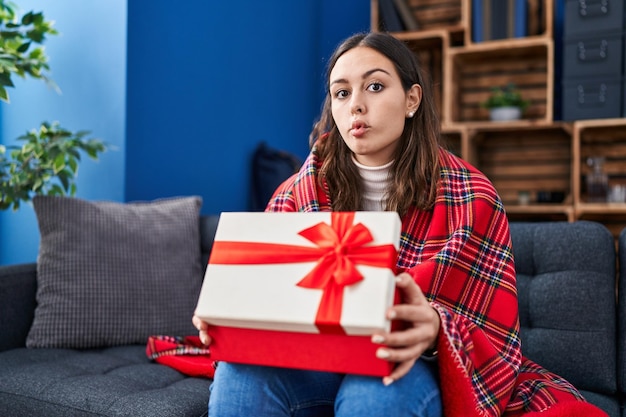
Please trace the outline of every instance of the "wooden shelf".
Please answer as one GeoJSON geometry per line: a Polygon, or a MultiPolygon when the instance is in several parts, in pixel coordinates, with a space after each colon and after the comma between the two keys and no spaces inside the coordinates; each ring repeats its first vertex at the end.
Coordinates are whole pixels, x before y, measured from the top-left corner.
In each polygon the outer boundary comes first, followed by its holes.
{"type": "MultiPolygon", "coordinates": [[[[605,224],[615,236],[626,226],[626,203],[587,203],[585,180],[589,169],[586,163],[587,157],[600,156],[605,158],[605,169],[609,176],[609,186],[615,184],[626,185],[626,118],[586,120],[563,122],[553,120],[554,90],[554,53],[553,0],[528,0],[530,9],[542,2],[543,18],[530,23],[537,30],[527,37],[473,43],[471,36],[471,0],[458,0],[458,21],[453,19],[441,25],[423,24],[422,30],[393,33],[396,37],[404,41],[419,58],[426,74],[430,76],[435,86],[435,101],[441,117],[443,146],[478,168],[491,180],[501,197],[509,219],[523,221],[562,220],[593,220],[605,224]],[[486,99],[491,87],[505,85],[514,82],[531,104],[521,120],[509,122],[493,122],[488,119],[488,112],[479,104],[486,99]],[[540,202],[553,195],[559,195],[563,200],[556,203],[540,202]],[[521,204],[528,195],[528,203],[521,204]]],[[[418,8],[423,16],[436,16],[441,0],[408,0],[417,14],[418,8]]],[[[378,0],[372,0],[372,30],[378,30],[378,0]]]]}
{"type": "Polygon", "coordinates": [[[570,222],[575,220],[575,213],[573,207],[570,205],[533,204],[532,204],[527,205],[505,205],[505,210],[510,221],[543,221],[547,220],[560,221],[568,221],[570,222]]]}
{"type": "Polygon", "coordinates": [[[626,215],[626,203],[582,203],[576,206],[576,212],[579,217],[580,216],[587,214],[626,215]]]}

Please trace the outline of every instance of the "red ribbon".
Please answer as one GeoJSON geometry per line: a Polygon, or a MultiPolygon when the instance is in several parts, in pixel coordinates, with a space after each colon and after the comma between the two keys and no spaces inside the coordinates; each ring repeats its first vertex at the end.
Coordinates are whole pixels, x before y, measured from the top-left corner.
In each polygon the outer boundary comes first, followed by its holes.
{"type": "Polygon", "coordinates": [[[357,270],[356,265],[366,265],[394,270],[398,251],[393,245],[365,246],[374,240],[368,228],[361,223],[353,224],[354,212],[332,212],[331,217],[331,225],[321,222],[297,233],[317,245],[316,247],[252,242],[214,241],[210,264],[263,264],[308,262],[317,261],[315,267],[296,285],[307,288],[324,290],[316,316],[315,324],[322,333],[346,334],[340,325],[344,287],[355,284],[363,280],[362,274],[357,270]]]}

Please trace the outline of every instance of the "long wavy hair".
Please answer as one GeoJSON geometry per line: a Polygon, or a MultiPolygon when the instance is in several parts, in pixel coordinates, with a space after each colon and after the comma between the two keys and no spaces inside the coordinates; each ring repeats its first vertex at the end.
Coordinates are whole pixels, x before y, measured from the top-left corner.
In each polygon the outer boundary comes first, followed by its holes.
{"type": "Polygon", "coordinates": [[[320,170],[319,180],[321,185],[327,185],[333,211],[355,211],[360,209],[362,200],[362,180],[352,159],[352,153],[341,137],[331,111],[331,97],[329,89],[330,74],[338,59],[349,50],[361,46],[375,50],[387,57],[394,65],[406,92],[416,83],[422,87],[422,98],[418,109],[413,118],[406,118],[404,129],[395,152],[393,163],[390,170],[392,179],[386,192],[386,210],[404,215],[413,204],[417,209],[430,210],[434,205],[439,177],[439,168],[440,126],[434,103],[430,84],[421,70],[416,56],[404,42],[386,33],[362,33],[351,36],[339,45],[329,60],[326,75],[327,92],[319,120],[315,123],[309,138],[311,146],[316,142],[319,157],[323,161],[320,170]]]}

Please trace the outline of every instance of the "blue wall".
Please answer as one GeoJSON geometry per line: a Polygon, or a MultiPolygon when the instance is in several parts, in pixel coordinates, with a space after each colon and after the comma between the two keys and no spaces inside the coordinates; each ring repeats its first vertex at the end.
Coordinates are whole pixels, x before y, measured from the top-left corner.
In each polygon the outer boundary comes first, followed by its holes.
{"type": "MultiPolygon", "coordinates": [[[[16,0],[22,11],[43,11],[47,19],[55,21],[55,27],[61,34],[49,38],[44,45],[50,59],[51,75],[63,93],[59,94],[49,88],[41,80],[15,78],[16,87],[9,90],[11,104],[0,104],[0,143],[8,145],[16,143],[15,139],[29,130],[36,128],[44,121],[59,121],[63,127],[74,131],[85,130],[115,146],[117,150],[105,153],[97,162],[85,156],[79,170],[77,181],[78,197],[90,199],[106,199],[122,201],[124,197],[126,62],[126,0],[77,1],[73,0],[16,0]]],[[[37,255],[39,239],[36,218],[31,204],[25,204],[16,212],[10,211],[0,212],[0,264],[35,261],[37,255]]]]}
{"type": "Polygon", "coordinates": [[[197,0],[185,3],[190,6],[173,9],[169,2],[157,1],[145,10],[140,2],[131,0],[129,4],[127,153],[126,200],[147,200],[164,196],[195,194],[203,196],[203,213],[214,213],[247,209],[248,202],[251,154],[260,140],[304,157],[308,150],[308,136],[322,101],[322,80],[326,59],[339,40],[355,32],[369,29],[370,2],[366,0],[233,1],[217,2],[197,0]]]}
{"type": "MultiPolygon", "coordinates": [[[[53,76],[64,92],[60,97],[36,80],[25,80],[12,93],[12,104],[0,106],[1,142],[6,143],[44,120],[60,120],[63,126],[73,130],[87,129],[118,148],[104,154],[98,163],[85,157],[78,180],[78,197],[122,201],[145,200],[178,195],[201,195],[204,201],[203,214],[247,209],[251,154],[260,140],[305,157],[308,150],[308,133],[319,111],[323,95],[322,82],[326,59],[340,40],[353,33],[369,29],[369,0],[221,1],[192,0],[175,7],[169,1],[109,0],[78,1],[72,0],[19,0],[24,10],[43,10],[63,34],[46,42],[53,76]]],[[[16,212],[0,213],[0,264],[35,261],[38,247],[38,231],[32,207],[28,206],[16,212]]]]}

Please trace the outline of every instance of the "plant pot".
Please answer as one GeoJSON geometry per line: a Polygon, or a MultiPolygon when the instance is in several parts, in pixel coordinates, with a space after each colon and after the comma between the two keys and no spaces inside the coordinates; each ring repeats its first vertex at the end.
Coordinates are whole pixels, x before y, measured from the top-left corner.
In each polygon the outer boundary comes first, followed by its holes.
{"type": "Polygon", "coordinates": [[[502,107],[494,108],[490,109],[490,119],[493,121],[502,121],[519,120],[521,117],[521,109],[518,107],[509,106],[511,107],[502,107]]]}

